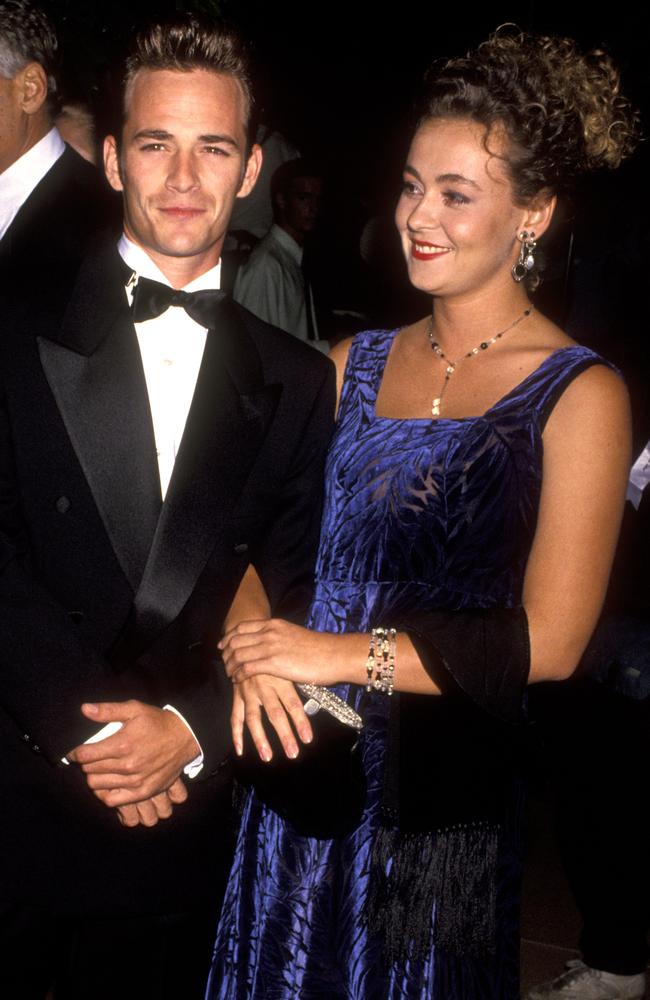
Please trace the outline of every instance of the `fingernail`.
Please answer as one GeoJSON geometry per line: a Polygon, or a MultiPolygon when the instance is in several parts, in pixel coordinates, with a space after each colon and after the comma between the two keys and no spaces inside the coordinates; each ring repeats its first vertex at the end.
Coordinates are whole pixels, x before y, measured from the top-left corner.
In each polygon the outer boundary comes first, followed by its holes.
{"type": "Polygon", "coordinates": [[[313,739],[313,733],[309,730],[301,730],[300,735],[302,742],[306,744],[311,743],[313,739]]]}
{"type": "Polygon", "coordinates": [[[98,705],[94,703],[85,703],[83,707],[86,712],[93,714],[97,714],[98,710],[98,705]]]}
{"type": "Polygon", "coordinates": [[[272,752],[268,746],[262,746],[260,749],[260,756],[264,762],[270,762],[272,758],[272,752]]]}
{"type": "Polygon", "coordinates": [[[287,756],[291,759],[296,759],[299,753],[298,747],[294,744],[288,746],[287,751],[287,756]]]}
{"type": "Polygon", "coordinates": [[[237,756],[241,757],[243,754],[243,749],[241,744],[235,744],[235,751],[237,756]]]}

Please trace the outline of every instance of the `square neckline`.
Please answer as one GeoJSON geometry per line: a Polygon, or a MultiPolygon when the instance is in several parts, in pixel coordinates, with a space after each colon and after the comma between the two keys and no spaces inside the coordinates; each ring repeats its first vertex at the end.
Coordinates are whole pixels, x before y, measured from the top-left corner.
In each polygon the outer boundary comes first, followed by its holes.
{"type": "Polygon", "coordinates": [[[372,420],[396,423],[415,423],[437,425],[441,423],[458,424],[479,421],[488,419],[489,415],[512,396],[520,392],[526,384],[540,373],[551,359],[565,351],[573,350],[579,344],[567,345],[556,349],[551,352],[542,360],[538,366],[481,414],[455,418],[449,417],[410,417],[400,418],[381,415],[377,413],[377,401],[394,341],[396,336],[404,327],[398,327],[388,330],[387,349],[383,358],[383,363],[378,364],[375,378],[374,395],[370,405],[370,416],[372,420]]]}

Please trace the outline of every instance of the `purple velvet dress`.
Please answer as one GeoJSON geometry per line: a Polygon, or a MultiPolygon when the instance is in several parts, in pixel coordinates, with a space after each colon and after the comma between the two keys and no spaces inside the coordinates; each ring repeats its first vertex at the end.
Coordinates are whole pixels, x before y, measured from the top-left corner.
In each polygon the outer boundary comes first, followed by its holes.
{"type": "MultiPolygon", "coordinates": [[[[375,402],[395,331],[367,331],[356,337],[350,350],[337,427],[328,458],[323,526],[309,626],[331,632],[361,631],[396,620],[412,609],[512,607],[520,602],[525,566],[534,534],[541,485],[543,425],[556,400],[575,375],[602,359],[579,345],[555,351],[540,367],[482,416],[458,420],[394,419],[376,416],[375,402]]],[[[289,825],[250,794],[245,804],[236,853],[218,932],[207,996],[210,1000],[515,1000],[519,997],[519,888],[521,869],[520,811],[514,794],[499,846],[496,906],[496,950],[479,958],[446,953],[433,946],[427,958],[386,964],[379,941],[369,933],[364,918],[373,841],[377,830],[386,747],[387,697],[375,694],[363,698],[364,729],[362,750],[368,785],[367,807],[356,831],[335,841],[298,837],[289,825]]],[[[354,704],[362,701],[360,689],[345,686],[334,689],[354,704]]]]}

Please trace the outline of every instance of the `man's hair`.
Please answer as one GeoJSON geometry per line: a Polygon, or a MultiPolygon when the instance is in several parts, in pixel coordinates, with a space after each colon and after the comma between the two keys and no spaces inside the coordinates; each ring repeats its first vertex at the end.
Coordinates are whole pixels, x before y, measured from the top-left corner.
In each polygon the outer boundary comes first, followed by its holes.
{"type": "Polygon", "coordinates": [[[56,34],[52,24],[41,9],[27,0],[0,0],[0,76],[6,79],[13,79],[28,63],[38,63],[43,69],[47,77],[49,110],[53,112],[57,110],[58,96],[57,73],[58,67],[58,43],[56,34]]]}
{"type": "Polygon", "coordinates": [[[140,70],[167,70],[188,71],[202,69],[231,76],[237,80],[242,88],[245,104],[245,128],[250,132],[253,101],[249,62],[245,47],[239,35],[229,27],[191,15],[184,18],[150,26],[139,32],[127,58],[122,93],[122,112],[125,117],[134,78],[140,70]]]}
{"type": "Polygon", "coordinates": [[[271,181],[271,195],[274,206],[277,200],[278,195],[287,196],[293,181],[300,178],[323,178],[323,169],[316,163],[300,157],[283,162],[274,172],[271,181]]]}

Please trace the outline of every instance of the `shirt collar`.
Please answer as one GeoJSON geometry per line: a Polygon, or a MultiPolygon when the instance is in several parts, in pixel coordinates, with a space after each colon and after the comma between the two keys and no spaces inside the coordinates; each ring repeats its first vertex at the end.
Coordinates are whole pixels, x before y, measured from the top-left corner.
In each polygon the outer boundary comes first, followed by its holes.
{"type": "Polygon", "coordinates": [[[7,226],[15,216],[22,205],[43,178],[64,152],[65,145],[57,129],[53,127],[47,134],[0,174],[0,203],[2,207],[0,214],[0,229],[4,220],[9,219],[7,226]]]}
{"type": "MultiPolygon", "coordinates": [[[[143,248],[134,243],[123,233],[117,244],[118,252],[128,267],[139,276],[145,277],[154,280],[171,287],[171,284],[152,259],[143,248]]],[[[220,282],[221,260],[217,265],[200,275],[182,289],[188,292],[204,290],[220,289],[220,282]]]]}
{"type": "Polygon", "coordinates": [[[298,264],[302,264],[303,249],[283,228],[274,223],[270,231],[276,241],[285,248],[298,264]]]}

